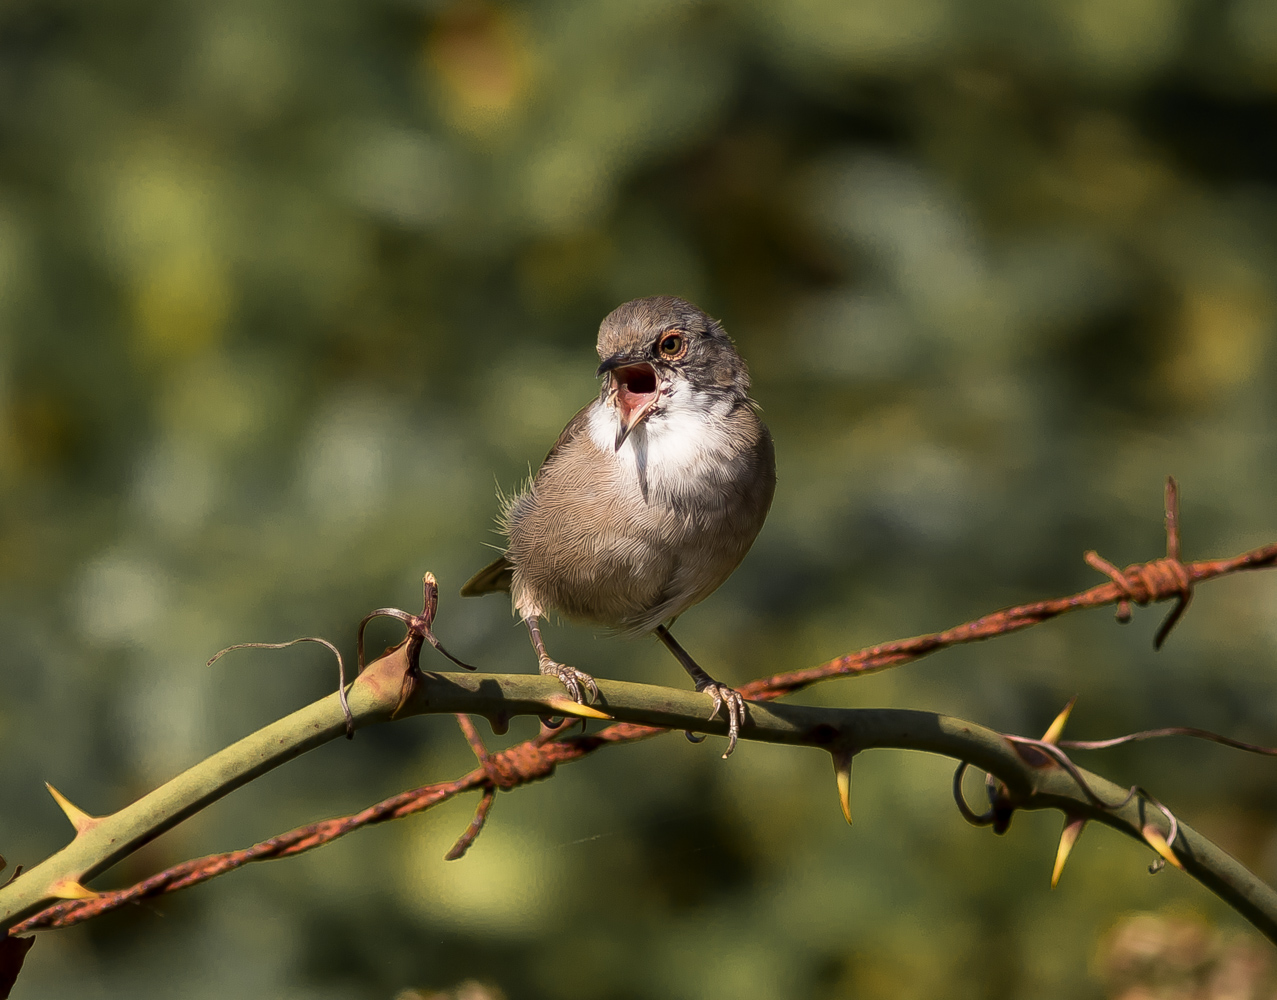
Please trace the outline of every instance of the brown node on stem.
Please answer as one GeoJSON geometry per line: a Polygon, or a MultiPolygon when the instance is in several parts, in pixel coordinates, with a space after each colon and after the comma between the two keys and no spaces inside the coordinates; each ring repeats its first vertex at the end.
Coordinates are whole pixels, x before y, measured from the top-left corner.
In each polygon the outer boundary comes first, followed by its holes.
{"type": "Polygon", "coordinates": [[[364,669],[364,636],[367,625],[376,617],[389,617],[403,622],[409,635],[400,643],[387,649],[387,653],[405,645],[408,664],[398,705],[392,715],[392,719],[407,701],[416,685],[416,677],[420,675],[419,658],[423,643],[428,642],[444,656],[462,668],[473,671],[477,668],[457,658],[446,650],[432,632],[432,626],[438,609],[438,585],[433,573],[428,572],[423,575],[423,607],[420,615],[414,615],[397,608],[380,608],[369,613],[360,621],[357,632],[357,661],[359,672],[364,669]]]}
{"type": "Polygon", "coordinates": [[[464,669],[473,671],[477,668],[455,657],[445,649],[431,631],[438,607],[438,583],[433,573],[428,572],[423,575],[423,610],[418,616],[395,608],[380,608],[369,613],[360,622],[357,635],[358,668],[361,672],[364,666],[364,634],[368,623],[377,617],[390,617],[401,621],[407,626],[410,645],[415,640],[415,648],[410,646],[410,661],[413,669],[419,669],[418,656],[423,641],[428,642],[445,657],[464,669]]]}

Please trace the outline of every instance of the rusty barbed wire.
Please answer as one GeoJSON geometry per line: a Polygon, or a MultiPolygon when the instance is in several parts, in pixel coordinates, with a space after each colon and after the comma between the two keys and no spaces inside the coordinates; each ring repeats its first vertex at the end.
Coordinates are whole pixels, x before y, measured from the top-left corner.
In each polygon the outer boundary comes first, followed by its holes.
{"type": "Polygon", "coordinates": [[[1187,608],[1186,594],[1197,584],[1234,572],[1277,566],[1277,542],[1228,559],[1206,560],[1181,564],[1177,496],[1174,480],[1168,477],[1166,519],[1167,535],[1167,557],[1118,569],[1105,561],[1111,581],[1070,596],[1022,605],[998,611],[947,630],[870,647],[813,667],[756,680],[738,689],[749,700],[769,700],[834,677],[870,673],[907,663],[941,649],[995,637],[1030,627],[1072,611],[1117,603],[1120,621],[1124,604],[1129,620],[1129,603],[1148,604],[1175,598],[1179,602],[1159,631],[1155,644],[1159,646],[1187,608]]]}
{"type": "MultiPolygon", "coordinates": [[[[123,906],[203,882],[252,862],[292,856],[326,844],[358,828],[424,811],[467,791],[481,790],[483,794],[474,819],[448,856],[460,857],[480,833],[497,792],[549,777],[558,765],[578,760],[604,747],[632,742],[669,732],[666,728],[619,722],[593,734],[563,737],[562,730],[544,729],[536,738],[495,753],[487,752],[468,718],[461,727],[481,766],[452,781],[436,783],[398,794],[354,814],[306,825],[241,850],[183,862],[125,889],[102,893],[94,898],[56,903],[9,929],[10,936],[75,924],[123,906]]],[[[1141,605],[1176,598],[1180,602],[1158,631],[1162,640],[1182,615],[1194,585],[1239,571],[1277,566],[1277,542],[1227,559],[1180,563],[1177,497],[1173,479],[1167,481],[1167,557],[1117,570],[1109,564],[1111,581],[1070,596],[1007,608],[940,632],[869,647],[814,667],[758,679],[738,688],[748,700],[770,701],[828,679],[877,671],[907,663],[939,650],[1015,632],[1072,611],[1118,603],[1118,614],[1132,602],[1141,605]]],[[[427,594],[427,612],[417,617],[395,609],[380,609],[372,615],[387,614],[405,621],[418,645],[424,637],[440,648],[429,630],[433,618],[427,594]]],[[[1017,738],[1029,747],[1041,742],[1017,738]]],[[[1225,738],[1221,742],[1248,747],[1225,738]]]]}
{"type": "Polygon", "coordinates": [[[1118,601],[1116,616],[1119,623],[1127,623],[1131,617],[1130,603],[1145,605],[1157,595],[1177,595],[1177,603],[1160,627],[1154,638],[1154,648],[1159,649],[1190,603],[1193,595],[1193,582],[1180,560],[1178,489],[1175,479],[1168,476],[1165,497],[1165,518],[1167,542],[1167,554],[1165,558],[1121,571],[1092,549],[1083,555],[1089,565],[1109,576],[1122,591],[1124,597],[1118,601]]]}
{"type": "Polygon", "coordinates": [[[253,862],[293,856],[326,844],[356,829],[422,812],[469,790],[510,789],[551,776],[557,765],[576,760],[604,746],[631,742],[668,731],[660,728],[620,723],[596,734],[553,743],[554,731],[544,731],[536,738],[490,755],[488,763],[456,779],[402,792],[350,815],[308,824],[241,850],[209,856],[175,865],[128,888],[105,892],[93,898],[56,903],[9,929],[10,936],[42,929],[70,926],[130,903],[135,903],[203,882],[253,862]]]}

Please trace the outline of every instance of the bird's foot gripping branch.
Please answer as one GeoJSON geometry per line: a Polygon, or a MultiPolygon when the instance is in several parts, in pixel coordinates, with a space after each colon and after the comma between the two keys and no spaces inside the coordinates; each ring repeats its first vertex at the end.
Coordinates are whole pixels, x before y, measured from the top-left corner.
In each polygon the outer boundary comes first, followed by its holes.
{"type": "MultiPolygon", "coordinates": [[[[303,752],[347,733],[348,717],[336,692],[210,756],[135,802],[107,816],[92,817],[55,791],[54,795],[77,833],[69,845],[0,887],[0,915],[8,936],[0,941],[0,995],[16,977],[34,930],[69,926],[124,905],[197,884],[253,861],[287,857],[312,849],[363,826],[411,815],[471,790],[481,793],[476,816],[447,857],[460,858],[482,829],[498,792],[551,776],[555,768],[601,749],[677,730],[727,736],[728,721],[708,718],[711,697],[692,691],[600,680],[598,701],[590,707],[571,700],[557,681],[544,676],[421,672],[417,660],[426,642],[444,653],[433,633],[437,590],[427,574],[422,614],[378,609],[405,622],[408,638],[362,671],[348,689],[349,721],[356,728],[422,714],[456,714],[479,766],[454,780],[411,789],[350,815],[304,826],[242,850],[185,862],[126,888],[101,892],[87,885],[125,856],[229,792],[303,752]],[[514,715],[607,720],[610,724],[596,733],[570,735],[569,727],[543,728],[538,738],[489,753],[468,717],[483,716],[500,735],[514,715]]],[[[1041,740],[1001,734],[971,722],[926,712],[878,709],[831,709],[769,703],[817,681],[899,665],[948,646],[1010,633],[1078,608],[1174,599],[1182,612],[1189,587],[1225,574],[1277,565],[1277,543],[1226,560],[1180,563],[1173,485],[1168,490],[1168,556],[1118,571],[1111,581],[1082,593],[996,612],[947,631],[872,647],[806,670],[759,679],[740,689],[750,703],[739,739],[819,748],[831,754],[841,807],[849,820],[851,761],[858,751],[875,747],[924,750],[961,761],[955,787],[964,816],[1003,831],[1015,809],[1057,808],[1066,816],[1053,881],[1085,823],[1092,820],[1129,834],[1227,900],[1272,939],[1277,940],[1277,893],[1141,789],[1123,789],[1076,766],[1064,749],[1093,749],[1113,741],[1071,742],[1059,739],[1067,709],[1041,740]],[[961,777],[970,766],[986,772],[991,808],[976,814],[961,795],[961,777]]],[[[1118,740],[1210,733],[1178,729],[1153,731],[1118,740]]],[[[1211,736],[1240,749],[1270,751],[1211,736]]]]}

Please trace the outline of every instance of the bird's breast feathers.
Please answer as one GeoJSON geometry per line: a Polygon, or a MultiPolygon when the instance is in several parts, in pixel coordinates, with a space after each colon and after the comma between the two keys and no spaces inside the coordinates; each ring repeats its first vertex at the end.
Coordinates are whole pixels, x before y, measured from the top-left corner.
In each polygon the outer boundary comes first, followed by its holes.
{"type": "Polygon", "coordinates": [[[515,498],[506,513],[514,604],[524,616],[555,607],[569,617],[590,620],[629,632],[644,632],[677,615],[715,590],[740,562],[764,522],[775,481],[770,438],[749,405],[718,397],[699,397],[683,386],[685,397],[673,392],[616,448],[618,415],[606,402],[596,401],[574,421],[527,491],[515,498]]]}
{"type": "Polygon", "coordinates": [[[751,411],[743,412],[727,401],[696,392],[684,384],[663,397],[659,408],[631,433],[618,450],[615,446],[619,418],[615,409],[600,401],[589,412],[588,433],[604,460],[612,464],[620,478],[637,484],[650,503],[677,502],[680,497],[693,496],[707,502],[744,471],[741,466],[756,445],[761,427],[751,411]]]}

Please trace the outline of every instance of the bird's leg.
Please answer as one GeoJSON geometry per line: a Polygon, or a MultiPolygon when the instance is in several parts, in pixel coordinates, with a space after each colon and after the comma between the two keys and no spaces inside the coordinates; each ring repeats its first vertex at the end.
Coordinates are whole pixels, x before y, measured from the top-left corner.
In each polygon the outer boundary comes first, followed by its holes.
{"type": "MultiPolygon", "coordinates": [[[[722,757],[726,758],[735,750],[740,728],[746,719],[745,701],[740,693],[729,686],[715,680],[706,673],[679,644],[663,624],[654,629],[656,634],[693,679],[696,691],[712,694],[713,708],[709,717],[713,719],[725,705],[729,725],[728,746],[722,757]]],[[[689,732],[686,737],[693,742],[701,742],[689,732]]]]}
{"type": "Polygon", "coordinates": [[[585,700],[582,687],[587,688],[594,700],[599,697],[598,685],[591,676],[572,667],[554,661],[547,652],[539,628],[537,616],[528,616],[523,619],[530,633],[531,640],[538,657],[539,670],[542,675],[554,677],[560,681],[574,700],[578,703],[584,704],[585,700]]]}

